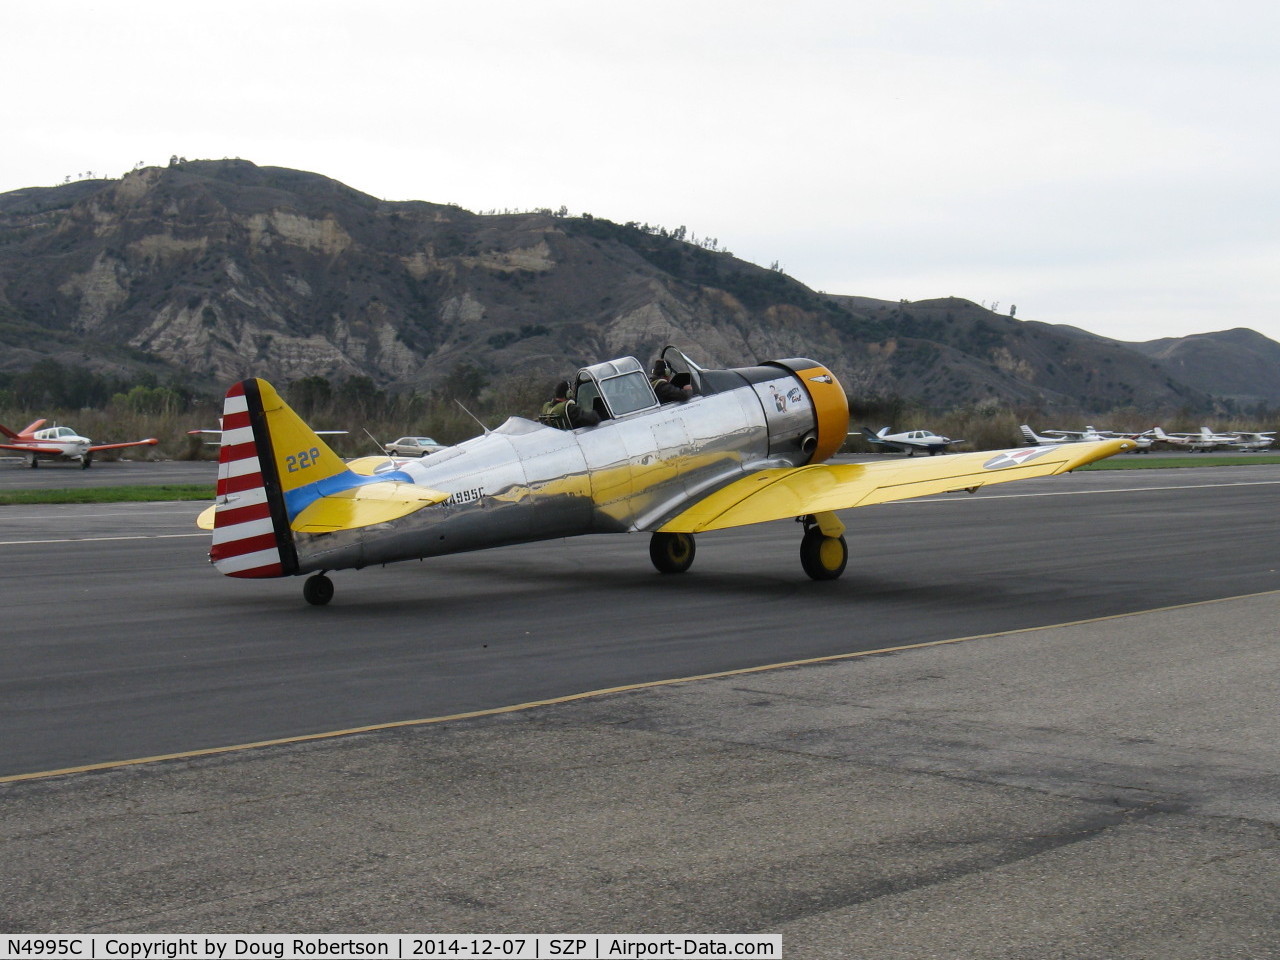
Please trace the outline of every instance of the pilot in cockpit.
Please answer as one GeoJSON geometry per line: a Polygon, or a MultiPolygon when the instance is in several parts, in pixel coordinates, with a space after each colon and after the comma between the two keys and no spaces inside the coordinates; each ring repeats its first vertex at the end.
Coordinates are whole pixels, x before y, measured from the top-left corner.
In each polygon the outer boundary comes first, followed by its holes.
{"type": "Polygon", "coordinates": [[[650,377],[651,384],[660,403],[684,402],[692,396],[692,384],[686,384],[683,388],[672,383],[671,378],[672,370],[664,359],[659,359],[654,362],[650,377]]]}

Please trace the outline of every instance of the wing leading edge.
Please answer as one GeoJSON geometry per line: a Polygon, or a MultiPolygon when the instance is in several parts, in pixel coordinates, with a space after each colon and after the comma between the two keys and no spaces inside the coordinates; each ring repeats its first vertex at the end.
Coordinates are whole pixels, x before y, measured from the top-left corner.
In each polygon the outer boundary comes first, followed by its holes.
{"type": "Polygon", "coordinates": [[[696,533],[980,487],[986,485],[1064,473],[1131,448],[1135,443],[1127,438],[1088,443],[959,454],[924,460],[902,460],[885,463],[818,464],[794,469],[769,469],[750,474],[707,496],[658,528],[666,533],[696,533]]]}

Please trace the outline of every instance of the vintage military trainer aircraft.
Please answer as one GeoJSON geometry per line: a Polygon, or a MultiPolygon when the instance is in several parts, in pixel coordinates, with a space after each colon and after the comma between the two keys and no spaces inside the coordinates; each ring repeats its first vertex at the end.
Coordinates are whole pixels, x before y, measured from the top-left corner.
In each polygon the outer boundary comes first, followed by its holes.
{"type": "Polygon", "coordinates": [[[921,450],[931,455],[946,453],[950,446],[964,442],[935,434],[931,431],[922,429],[890,434],[889,427],[883,427],[879,432],[874,432],[868,427],[863,426],[862,430],[865,440],[874,445],[886,446],[910,456],[921,450]]]}
{"type": "Polygon", "coordinates": [[[94,454],[99,451],[157,444],[159,439],[151,438],[138,441],[96,445],[88,438],[78,435],[71,427],[57,426],[39,429],[46,423],[46,419],[38,419],[17,433],[0,424],[0,432],[12,442],[0,444],[0,449],[17,451],[28,456],[31,468],[37,468],[41,459],[78,461],[83,469],[91,467],[94,454]]]}
{"type": "Polygon", "coordinates": [[[662,354],[682,367],[671,382],[692,387],[686,402],[660,403],[640,362],[629,357],[584,367],[574,379],[575,402],[599,415],[599,424],[566,431],[515,416],[485,434],[420,459],[372,457],[346,464],[292,411],[270,384],[257,378],[238,382],[226,393],[216,503],[201,514],[200,526],[212,530],[211,560],[218,571],[237,578],[267,578],[309,574],[303,597],[314,605],[329,603],[334,589],[327,572],[510,544],[592,533],[649,532],[651,560],[661,573],[683,573],[694,560],[696,533],[793,517],[804,525],[799,554],[804,571],[815,580],[835,580],[845,569],[848,552],[839,510],[1065,472],[1130,448],[1133,441],[1117,440],[871,463],[825,463],[846,440],[849,409],[844,391],[828,369],[809,359],[786,359],[738,369],[703,369],[670,346],[662,354]]]}

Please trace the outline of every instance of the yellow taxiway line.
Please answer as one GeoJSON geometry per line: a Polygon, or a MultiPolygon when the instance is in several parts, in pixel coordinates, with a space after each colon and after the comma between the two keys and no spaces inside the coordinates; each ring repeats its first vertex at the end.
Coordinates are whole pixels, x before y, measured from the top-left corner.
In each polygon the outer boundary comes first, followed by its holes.
{"type": "Polygon", "coordinates": [[[1020,634],[1094,624],[1136,616],[1204,606],[1238,600],[1280,594],[1280,590],[1269,590],[1258,593],[1193,602],[1067,622],[841,654],[794,660],[691,676],[635,683],[517,704],[434,717],[388,722],[325,732],[129,759],[96,763],[61,769],[0,776],[0,784],[42,779],[175,760],[186,760],[276,746],[296,744],[401,728],[445,723],[525,711],[541,707],[565,704],[612,694],[847,660],[1020,634]]]}

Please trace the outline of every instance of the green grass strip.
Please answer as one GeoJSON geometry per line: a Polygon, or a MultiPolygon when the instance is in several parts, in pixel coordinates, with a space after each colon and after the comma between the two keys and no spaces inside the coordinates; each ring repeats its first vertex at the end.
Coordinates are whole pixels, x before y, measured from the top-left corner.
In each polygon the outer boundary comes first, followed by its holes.
{"type": "Polygon", "coordinates": [[[128,502],[187,501],[213,501],[215,496],[215,486],[206,484],[175,484],[171,485],[102,487],[24,490],[0,492],[0,505],[108,503],[128,502]]]}
{"type": "Polygon", "coordinates": [[[1098,461],[1080,469],[1087,470],[1166,469],[1193,467],[1243,466],[1280,463],[1280,455],[1263,455],[1244,453],[1234,453],[1218,456],[1203,454],[1175,458],[1171,457],[1151,458],[1145,455],[1123,454],[1098,461]]]}

